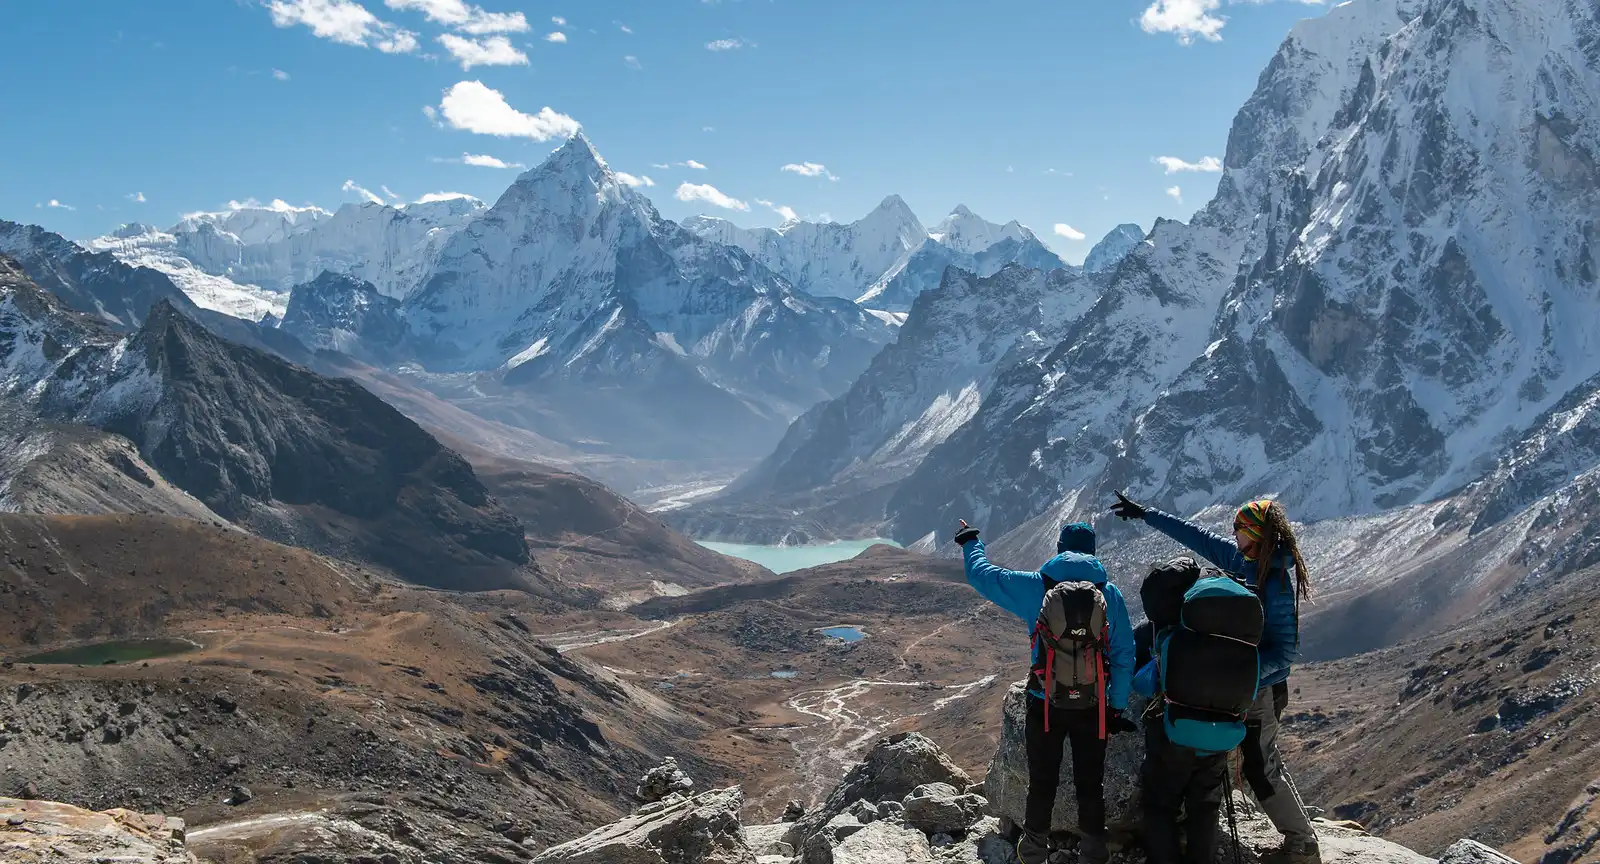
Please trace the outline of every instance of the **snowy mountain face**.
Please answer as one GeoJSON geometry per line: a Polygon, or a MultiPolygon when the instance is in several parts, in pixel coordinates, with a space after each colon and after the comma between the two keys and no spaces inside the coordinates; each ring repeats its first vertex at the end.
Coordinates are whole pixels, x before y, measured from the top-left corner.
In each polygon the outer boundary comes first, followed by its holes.
{"type": "Polygon", "coordinates": [[[402,299],[423,283],[431,263],[446,239],[487,206],[472,197],[458,196],[403,205],[347,204],[332,212],[315,207],[292,207],[279,201],[267,206],[246,205],[219,212],[189,214],[165,232],[136,222],[87,244],[96,251],[109,252],[130,265],[147,267],[165,273],[199,306],[257,322],[269,314],[282,318],[290,289],[327,271],[351,275],[374,284],[383,295],[402,299]]]}
{"type": "Polygon", "coordinates": [[[109,254],[90,252],[58,235],[36,226],[27,226],[0,220],[0,254],[14,259],[32,280],[56,295],[70,308],[92,316],[118,329],[130,330],[140,326],[154,304],[165,300],[187,310],[195,307],[171,281],[159,273],[126,264],[109,254]]]}
{"type": "MultiPolygon", "coordinates": [[[[606,417],[607,439],[644,435],[644,424],[682,423],[673,437],[697,437],[721,423],[747,446],[771,446],[790,416],[847,388],[892,333],[891,327],[848,301],[806,295],[735,247],[714,243],[661,217],[647,199],[620,181],[586,140],[578,135],[541,165],[519,177],[498,202],[445,243],[426,285],[403,303],[402,311],[417,341],[419,356],[430,369],[503,373],[508,384],[558,388],[588,406],[583,412],[596,426],[606,417]],[[611,393],[609,405],[593,404],[603,390],[611,393]],[[651,405],[654,417],[639,416],[651,405]]],[[[561,409],[570,422],[579,411],[570,404],[561,409]]]]}
{"type": "Polygon", "coordinates": [[[1123,224],[1116,227],[1094,246],[1084,260],[1083,267],[1084,272],[1092,274],[1107,273],[1116,267],[1145,238],[1145,231],[1136,224],[1123,224]]]}
{"type": "Polygon", "coordinates": [[[1079,274],[1061,268],[1048,273],[1012,264],[989,278],[950,268],[942,285],[918,296],[894,343],[884,348],[844,395],[814,407],[793,424],[775,452],[716,499],[675,517],[679,523],[701,519],[710,524],[725,524],[722,513],[761,504],[792,510],[815,510],[805,518],[834,523],[834,530],[848,530],[849,523],[869,527],[882,519],[884,501],[894,484],[911,474],[924,457],[971,418],[994,385],[997,370],[1049,347],[1071,322],[1092,304],[1099,288],[1079,274]]]}
{"type": "Polygon", "coordinates": [[[869,308],[895,312],[909,311],[919,295],[940,285],[947,268],[955,267],[982,277],[992,276],[1008,265],[1016,264],[1045,272],[1070,268],[1030,231],[1014,222],[999,226],[983,221],[964,207],[960,207],[911,254],[904,264],[871,285],[856,301],[869,308]]]}
{"type": "Polygon", "coordinates": [[[482,201],[463,196],[400,206],[371,203],[345,204],[331,214],[313,207],[288,211],[250,208],[188,216],[169,232],[176,237],[176,251],[203,271],[279,291],[313,279],[325,271],[348,274],[373,284],[384,295],[403,299],[424,282],[430,263],[451,235],[486,208],[482,201]]]}
{"type": "Polygon", "coordinates": [[[938,287],[947,267],[958,267],[983,276],[993,275],[1010,262],[1047,271],[1067,266],[1028,229],[1013,221],[1001,226],[984,220],[962,204],[930,231],[924,232],[919,221],[898,196],[890,196],[865,218],[849,225],[792,221],[776,229],[742,229],[723,219],[700,216],[685,220],[684,227],[708,239],[747,250],[756,259],[810,293],[852,298],[870,309],[893,313],[907,313],[918,293],[938,287]]]}
{"type": "Polygon", "coordinates": [[[1565,399],[1581,401],[1585,383],[1600,370],[1600,289],[1597,285],[1600,199],[1600,24],[1591,5],[1574,0],[1355,0],[1294,28],[1234,123],[1217,197],[1188,225],[1161,221],[1115,270],[1105,293],[1043,358],[1005,370],[975,416],[927,457],[889,503],[897,538],[915,539],[967,517],[995,533],[1012,531],[1015,548],[1041,552],[1062,517],[1100,512],[1114,487],[1181,513],[1276,491],[1298,518],[1321,518],[1373,512],[1444,494],[1480,476],[1535,418],[1565,399]]]}
{"type": "Polygon", "coordinates": [[[700,216],[684,221],[685,228],[709,240],[743,249],[754,259],[790,281],[799,290],[813,295],[855,299],[886,274],[898,269],[928,236],[922,224],[899,195],[891,195],[863,218],[850,224],[791,221],[777,228],[742,229],[725,220],[700,216]]]}
{"type": "Polygon", "coordinates": [[[347,275],[325,272],[315,280],[294,287],[279,329],[294,336],[310,348],[336,351],[371,362],[382,364],[403,359],[408,333],[399,310],[399,301],[383,295],[371,284],[347,275]]]}
{"type": "Polygon", "coordinates": [[[287,293],[249,284],[242,284],[227,277],[205,272],[177,251],[177,236],[140,223],[130,223],[112,234],[87,241],[87,247],[97,252],[109,253],[128,266],[149,268],[165,274],[198,306],[250,321],[259,321],[269,315],[281,318],[286,308],[287,293]]]}
{"type": "MultiPolygon", "coordinates": [[[[166,301],[158,303],[133,333],[118,332],[93,317],[68,310],[9,260],[0,260],[0,429],[13,435],[46,423],[93,427],[131,440],[144,462],[217,514],[269,537],[373,560],[415,581],[450,588],[520,587],[529,556],[522,526],[489,497],[467,463],[382,401],[350,381],[324,378],[272,355],[224,341],[166,301]]],[[[3,466],[10,471],[24,470],[27,460],[13,453],[3,466]]]]}

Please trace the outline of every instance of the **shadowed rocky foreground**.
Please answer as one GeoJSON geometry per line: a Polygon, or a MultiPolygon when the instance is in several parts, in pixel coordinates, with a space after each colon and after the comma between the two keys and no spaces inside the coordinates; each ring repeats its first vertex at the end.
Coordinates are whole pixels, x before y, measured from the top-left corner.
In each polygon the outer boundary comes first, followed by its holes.
{"type": "MultiPolygon", "coordinates": [[[[681,772],[670,766],[676,789],[641,807],[629,817],[537,855],[535,864],[662,864],[688,862],[711,864],[1015,864],[1010,807],[987,797],[1004,775],[1001,764],[1016,760],[1021,740],[1007,733],[987,781],[974,783],[929,739],[915,732],[880,739],[862,762],[856,765],[817,809],[807,814],[794,805],[782,823],[743,826],[738,815],[744,799],[738,786],[688,795],[681,772]]],[[[1471,840],[1461,840],[1437,860],[1366,833],[1358,824],[1317,819],[1316,823],[1325,861],[1356,864],[1515,864],[1514,860],[1471,840]]],[[[1219,848],[1217,861],[1255,864],[1282,840],[1266,818],[1243,794],[1237,794],[1239,854],[1227,839],[1219,848]]],[[[1128,780],[1139,756],[1132,747],[1114,748],[1107,792],[1128,799],[1128,780]]],[[[1115,864],[1137,864],[1146,860],[1126,817],[1110,843],[1115,864]]],[[[1070,814],[1075,807],[1070,787],[1061,788],[1058,800],[1070,814]]],[[[1070,835],[1057,835],[1058,846],[1069,849],[1076,843],[1070,835]]],[[[640,787],[664,788],[659,778],[647,777],[640,787]]]]}

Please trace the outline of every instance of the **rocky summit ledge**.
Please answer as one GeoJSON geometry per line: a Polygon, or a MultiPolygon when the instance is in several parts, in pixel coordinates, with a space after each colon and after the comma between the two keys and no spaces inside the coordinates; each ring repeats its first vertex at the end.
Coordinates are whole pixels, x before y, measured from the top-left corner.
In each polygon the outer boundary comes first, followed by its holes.
{"type": "MultiPolygon", "coordinates": [[[[737,787],[687,797],[674,791],[618,822],[542,853],[535,864],[934,864],[1017,864],[1006,805],[983,796],[985,784],[969,784],[929,738],[906,732],[880,740],[812,813],[793,803],[781,824],[744,826],[737,820],[742,797],[737,787]]],[[[1435,864],[1435,860],[1365,832],[1356,824],[1318,820],[1314,823],[1328,864],[1435,864]]],[[[1245,795],[1237,793],[1239,864],[1257,864],[1282,838],[1245,795]]],[[[1437,864],[1515,864],[1513,860],[1470,840],[1454,845],[1437,864]]],[[[1142,864],[1146,859],[1130,831],[1114,837],[1112,864],[1142,864]]],[[[1225,834],[1216,864],[1232,864],[1236,859],[1231,837],[1225,834]]],[[[1002,771],[1011,754],[997,754],[1002,771]]],[[[1075,807],[1067,790],[1067,807],[1075,807]]]]}
{"type": "Polygon", "coordinates": [[[184,821],[180,819],[135,813],[121,808],[98,812],[60,803],[0,797],[0,860],[10,864],[88,864],[111,861],[121,864],[195,864],[196,860],[186,849],[184,821]]]}

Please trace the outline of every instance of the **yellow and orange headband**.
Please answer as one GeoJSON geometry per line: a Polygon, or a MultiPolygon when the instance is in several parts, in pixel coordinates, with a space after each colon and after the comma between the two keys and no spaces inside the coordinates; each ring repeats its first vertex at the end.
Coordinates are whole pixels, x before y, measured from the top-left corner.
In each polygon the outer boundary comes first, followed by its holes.
{"type": "Polygon", "coordinates": [[[1267,524],[1267,514],[1270,507],[1273,502],[1269,499],[1259,499],[1248,503],[1237,511],[1234,523],[1235,531],[1244,533],[1256,540],[1261,540],[1263,536],[1263,530],[1267,524]]]}

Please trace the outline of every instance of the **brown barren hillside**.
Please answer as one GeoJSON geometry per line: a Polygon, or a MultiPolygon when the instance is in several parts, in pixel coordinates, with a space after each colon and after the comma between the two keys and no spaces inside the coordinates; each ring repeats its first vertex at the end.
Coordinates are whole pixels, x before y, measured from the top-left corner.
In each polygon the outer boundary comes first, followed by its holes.
{"type": "Polygon", "coordinates": [[[21,648],[74,640],[158,634],[187,618],[253,613],[320,619],[344,618],[356,604],[373,598],[378,587],[371,576],[352,566],[337,565],[307,551],[262,540],[221,522],[199,522],[174,517],[138,515],[64,516],[0,514],[0,648],[9,653],[21,648]]]}
{"type": "Polygon", "coordinates": [[[1534,583],[1507,597],[1500,611],[1446,634],[1342,660],[1300,667],[1292,681],[1296,690],[1286,716],[1297,777],[1309,800],[1427,854],[1437,854],[1457,837],[1468,836],[1501,848],[1525,861],[1570,862],[1598,860],[1600,850],[1600,813],[1591,811],[1600,774],[1600,690],[1595,686],[1600,650],[1600,571],[1592,568],[1546,584],[1534,583]]]}

